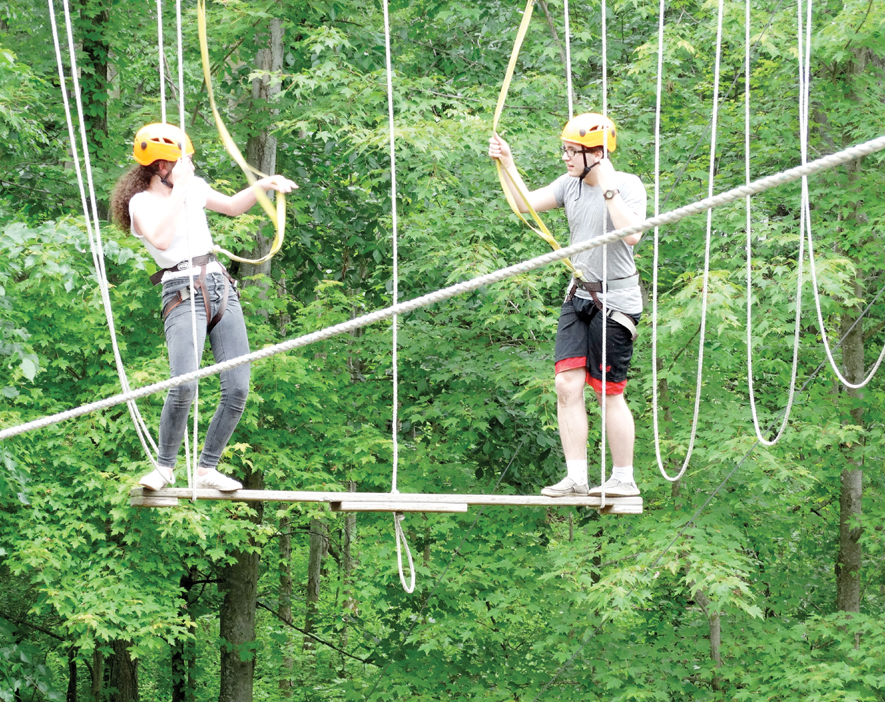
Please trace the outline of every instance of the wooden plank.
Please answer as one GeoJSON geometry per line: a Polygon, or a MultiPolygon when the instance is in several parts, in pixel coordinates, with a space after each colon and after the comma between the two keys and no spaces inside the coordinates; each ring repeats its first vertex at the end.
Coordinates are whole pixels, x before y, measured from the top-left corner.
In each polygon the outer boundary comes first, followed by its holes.
{"type": "Polygon", "coordinates": [[[130,506],[151,507],[178,507],[179,498],[171,497],[150,495],[150,491],[142,495],[130,495],[130,506]]]}
{"type": "MultiPolygon", "coordinates": [[[[196,490],[198,499],[209,500],[336,503],[344,501],[351,503],[370,503],[391,502],[402,506],[400,511],[406,511],[406,505],[416,503],[441,503],[494,506],[559,507],[572,506],[584,506],[599,509],[600,501],[599,496],[569,497],[555,498],[533,495],[471,495],[404,493],[356,493],[301,491],[275,491],[241,490],[233,492],[222,492],[214,490],[196,490]]],[[[191,499],[192,490],[185,488],[169,488],[159,491],[144,491],[139,487],[130,491],[131,501],[141,497],[191,499]]],[[[641,496],[629,497],[606,497],[606,510],[617,508],[632,508],[628,511],[610,512],[625,514],[637,514],[642,512],[643,501],[641,496]]]]}
{"type": "Polygon", "coordinates": [[[434,513],[465,513],[469,510],[467,504],[461,504],[437,502],[415,502],[381,501],[374,502],[364,501],[343,501],[330,503],[332,512],[411,512],[434,513]]]}

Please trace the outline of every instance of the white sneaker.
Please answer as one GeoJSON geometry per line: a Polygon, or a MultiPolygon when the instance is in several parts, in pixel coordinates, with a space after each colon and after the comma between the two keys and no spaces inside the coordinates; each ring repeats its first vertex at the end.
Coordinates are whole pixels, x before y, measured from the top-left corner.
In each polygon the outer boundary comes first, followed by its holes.
{"type": "Polygon", "coordinates": [[[196,489],[212,489],[226,492],[239,490],[243,485],[239,482],[220,473],[216,469],[212,469],[203,475],[196,474],[195,479],[196,489]]]}
{"type": "Polygon", "coordinates": [[[615,478],[611,478],[602,486],[598,486],[589,490],[589,495],[601,495],[604,487],[606,496],[616,497],[639,496],[640,492],[637,486],[634,482],[622,482],[615,478]]]}
{"type": "Polygon", "coordinates": [[[169,485],[174,483],[175,479],[171,469],[165,469],[169,471],[169,477],[158,468],[156,468],[151,472],[140,479],[139,484],[143,487],[155,491],[160,490],[169,485]]]}
{"type": "Polygon", "coordinates": [[[586,496],[588,493],[588,486],[585,484],[579,484],[567,477],[555,485],[543,488],[541,492],[541,496],[556,497],[579,496],[586,496]]]}

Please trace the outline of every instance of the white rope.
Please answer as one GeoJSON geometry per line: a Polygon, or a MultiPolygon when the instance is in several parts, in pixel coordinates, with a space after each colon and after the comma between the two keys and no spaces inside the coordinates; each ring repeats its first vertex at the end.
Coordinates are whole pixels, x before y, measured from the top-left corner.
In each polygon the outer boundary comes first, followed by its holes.
{"type": "Polygon", "coordinates": [[[602,49],[602,115],[607,118],[607,17],[607,9],[606,0],[602,0],[601,5],[601,27],[602,49]]]}
{"type": "MultiPolygon", "coordinates": [[[[384,0],[383,7],[386,56],[386,69],[390,150],[392,241],[392,296],[394,307],[398,302],[398,237],[396,168],[392,68],[388,0],[384,0]]],[[[398,493],[397,485],[398,473],[398,370],[398,317],[395,313],[392,317],[392,378],[393,386],[392,431],[393,458],[392,463],[392,493],[398,493]]]]}
{"type": "MultiPolygon", "coordinates": [[[[104,264],[104,254],[95,193],[81,98],[69,6],[66,0],[63,4],[73,87],[77,109],[92,216],[91,216],[81,168],[76,136],[66,89],[66,83],[54,9],[53,0],[49,0],[49,10],[61,90],[73,160],[89,242],[105,315],[108,323],[115,364],[123,393],[131,390],[116,338],[115,326],[104,264]]],[[[149,462],[156,467],[151,449],[156,450],[156,446],[134,401],[128,401],[128,407],[137,435],[149,462]]]]}
{"type": "MultiPolygon", "coordinates": [[[[702,390],[704,347],[709,287],[709,274],[712,231],[712,209],[708,209],[707,214],[703,276],[702,299],[696,386],[693,417],[690,432],[689,444],[683,464],[678,474],[674,477],[669,476],[661,459],[656,439],[656,450],[659,470],[664,478],[671,482],[678,481],[686,471],[694,448],[699,420],[700,399],[702,390]]],[[[724,0],[719,0],[718,5],[716,51],[715,55],[710,157],[708,176],[708,199],[713,197],[715,174],[720,75],[721,71],[722,33],[724,6],[724,0]]],[[[656,382],[656,372],[654,378],[656,382]]]]}
{"type": "Polygon", "coordinates": [[[574,115],[573,95],[571,53],[570,48],[570,19],[569,4],[568,0],[564,0],[564,23],[565,45],[566,69],[567,93],[568,113],[570,121],[574,115]]]}
{"type": "MultiPolygon", "coordinates": [[[[391,45],[388,0],[384,0],[383,6],[386,60],[386,69],[390,149],[391,195],[392,233],[392,297],[394,307],[398,302],[398,236],[397,197],[394,116],[391,45]]],[[[392,409],[392,444],[393,448],[391,493],[398,494],[397,482],[398,476],[398,314],[392,314],[392,382],[393,386],[392,409]]],[[[394,513],[394,520],[399,575],[404,590],[410,594],[415,590],[415,573],[412,555],[401,524],[405,516],[400,513],[394,513]],[[407,584],[403,569],[401,547],[406,549],[410,571],[410,583],[407,584]]]]}
{"type": "Polygon", "coordinates": [[[167,123],[166,106],[165,83],[165,76],[163,30],[162,0],[157,0],[157,19],[158,29],[157,33],[158,37],[158,60],[161,113],[161,123],[167,123]]]}
{"type": "MultiPolygon", "coordinates": [[[[196,318],[196,293],[188,210],[188,199],[187,195],[182,205],[184,217],[190,296],[191,328],[195,367],[200,369],[199,337],[196,318]]],[[[181,134],[181,158],[186,158],[187,154],[186,146],[187,142],[186,127],[183,43],[181,0],[176,0],[176,20],[179,98],[178,102],[179,116],[179,127],[181,134]]],[[[199,416],[199,383],[197,382],[194,395],[193,410],[193,452],[192,457],[185,432],[185,460],[188,486],[192,491],[192,502],[197,501],[195,474],[199,466],[199,440],[198,436],[199,416]]],[[[207,330],[210,322],[208,309],[206,315],[207,330]]],[[[204,287],[203,296],[208,295],[204,287]]]]}
{"type": "Polygon", "coordinates": [[[45,427],[126,402],[167,390],[172,387],[213,375],[244,364],[258,361],[365,327],[392,317],[408,313],[542,267],[567,257],[658,227],[675,223],[685,218],[800,179],[804,175],[810,175],[833,168],[885,149],[885,135],[823,157],[803,166],[798,166],[689,204],[597,238],[580,242],[424,295],[320,330],[170,379],[55,414],[46,416],[0,431],[0,440],[45,427]]]}
{"type": "MultiPolygon", "coordinates": [[[[773,446],[779,441],[787,427],[795,398],[801,325],[801,304],[803,283],[805,208],[807,201],[807,189],[804,185],[808,178],[803,178],[803,190],[800,208],[800,225],[793,353],[790,382],[787,403],[782,415],[781,423],[773,439],[769,440],[763,437],[758,415],[754,389],[752,354],[752,267],[751,259],[752,237],[751,198],[745,198],[746,214],[746,235],[747,325],[747,359],[749,396],[752,419],[757,439],[764,446],[773,446]]],[[[750,52],[750,4],[748,0],[745,9],[745,181],[750,182],[750,134],[751,128],[750,111],[751,59],[750,52]]],[[[799,0],[799,34],[798,38],[800,135],[802,163],[806,163],[807,145],[807,130],[802,125],[803,100],[807,100],[807,92],[803,86],[801,0],[799,0]]]]}
{"type": "MultiPolygon", "coordinates": [[[[659,227],[654,227],[652,302],[652,400],[654,442],[657,462],[660,469],[663,465],[659,421],[658,372],[657,362],[658,320],[659,260],[659,227]]],[[[660,0],[659,7],[658,48],[656,94],[656,101],[654,151],[654,217],[660,214],[660,153],[662,98],[662,79],[663,69],[665,0],[660,0]]]]}
{"type": "Polygon", "coordinates": [[[415,590],[415,571],[413,558],[404,534],[401,523],[405,516],[401,513],[394,513],[395,534],[398,566],[401,583],[405,591],[410,594],[415,590]],[[406,551],[410,573],[410,582],[407,583],[404,572],[402,558],[401,543],[406,551]]]}
{"type": "MultiPolygon", "coordinates": [[[[860,389],[867,385],[875,375],[885,358],[885,346],[868,374],[860,383],[853,383],[844,376],[834,358],[822,312],[813,246],[814,246],[812,231],[810,201],[808,195],[807,177],[802,179],[803,199],[802,221],[807,225],[808,249],[811,277],[818,323],[826,356],[834,373],[841,383],[850,389],[860,389]]],[[[812,1],[808,0],[807,9],[805,52],[804,67],[801,63],[803,56],[800,52],[801,82],[803,95],[800,112],[800,127],[802,134],[803,164],[806,158],[809,124],[811,32],[812,18],[812,1]]],[[[800,45],[801,49],[801,0],[800,1],[800,45]]]]}
{"type": "MultiPolygon", "coordinates": [[[[600,509],[605,507],[606,458],[607,442],[607,338],[607,259],[608,245],[603,247],[603,264],[602,281],[603,297],[601,315],[602,313],[602,354],[601,385],[602,389],[601,408],[601,438],[600,485],[601,489],[600,498],[600,509]]],[[[602,116],[607,119],[607,30],[606,17],[607,11],[606,0],[602,0],[601,7],[601,42],[602,64],[602,116]]],[[[602,133],[604,158],[608,158],[608,129],[604,124],[602,133]]],[[[604,237],[607,230],[607,204],[604,200],[602,224],[604,237]]]]}

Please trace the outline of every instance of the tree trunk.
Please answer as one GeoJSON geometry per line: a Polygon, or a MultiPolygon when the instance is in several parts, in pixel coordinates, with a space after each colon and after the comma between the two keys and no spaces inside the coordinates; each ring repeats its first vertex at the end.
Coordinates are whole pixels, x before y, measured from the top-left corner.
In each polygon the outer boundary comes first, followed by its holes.
{"type": "MultiPolygon", "coordinates": [[[[255,668],[254,655],[251,648],[255,641],[255,615],[257,603],[257,587],[259,575],[259,553],[243,550],[234,553],[235,562],[221,569],[221,587],[224,596],[220,611],[220,632],[221,642],[219,702],[250,702],[253,698],[253,684],[255,668]]],[[[244,489],[263,490],[263,475],[259,472],[248,472],[243,481],[244,489]]],[[[262,520],[263,504],[253,503],[252,520],[258,523],[262,520]]]]}
{"type": "MultiPolygon", "coordinates": [[[[352,512],[345,513],[342,564],[342,571],[344,584],[343,591],[343,606],[345,614],[345,621],[341,633],[339,645],[342,651],[346,650],[349,639],[349,615],[356,613],[357,604],[354,597],[352,581],[355,562],[354,552],[356,540],[356,514],[352,512]]],[[[347,674],[347,657],[342,654],[339,677],[345,678],[347,674]]],[[[349,492],[356,492],[356,482],[348,481],[347,486],[349,492]]]]}
{"type": "MultiPolygon", "coordinates": [[[[695,602],[700,606],[708,620],[709,628],[710,659],[715,663],[715,668],[721,668],[722,664],[721,659],[721,617],[720,612],[711,610],[711,602],[703,591],[697,590],[694,595],[695,602]]],[[[711,682],[712,688],[716,691],[721,691],[721,683],[718,675],[715,674],[711,682]]],[[[689,582],[689,586],[693,588],[695,583],[689,582]]]]}
{"type": "Polygon", "coordinates": [[[69,677],[66,695],[66,702],[77,702],[78,673],[74,647],[68,650],[68,665],[69,677]]]}
{"type": "MultiPolygon", "coordinates": [[[[279,574],[279,614],[281,619],[291,627],[293,623],[292,612],[292,601],[293,581],[291,573],[291,522],[285,517],[280,520],[280,530],[281,534],[279,544],[280,559],[279,574]]],[[[294,682],[293,676],[294,666],[294,661],[291,649],[290,635],[287,629],[285,636],[285,640],[283,644],[283,665],[278,685],[281,697],[287,699],[292,697],[294,682]]]]}
{"type": "MultiPolygon", "coordinates": [[[[194,652],[191,639],[179,639],[174,644],[171,657],[172,695],[172,702],[190,702],[194,699],[193,676],[194,652]]],[[[180,578],[181,598],[181,613],[193,621],[192,609],[193,599],[193,585],[196,573],[195,569],[190,569],[180,578]]]]}
{"type": "MultiPolygon", "coordinates": [[[[862,467],[849,457],[847,462],[854,465],[843,470],[841,476],[840,497],[839,550],[835,567],[837,586],[837,610],[849,612],[860,612],[861,586],[860,582],[862,550],[859,540],[862,530],[858,525],[862,512],[863,474],[862,467]]],[[[849,382],[858,383],[864,378],[863,324],[861,320],[845,338],[842,345],[842,357],[843,373],[849,382]]],[[[858,318],[859,311],[842,315],[842,330],[843,336],[858,318]]],[[[850,411],[853,423],[860,425],[863,421],[863,407],[853,407],[850,411]]],[[[852,398],[863,398],[863,391],[848,388],[845,393],[852,398]]],[[[855,282],[855,294],[862,295],[860,284],[855,282]]]]}
{"type": "MultiPolygon", "coordinates": [[[[80,85],[86,131],[90,146],[92,158],[99,163],[106,160],[106,147],[108,143],[108,69],[110,58],[110,43],[106,36],[106,28],[109,22],[109,13],[102,3],[95,0],[80,0],[75,6],[79,11],[79,21],[75,20],[77,35],[81,38],[82,56],[79,62],[78,80],[80,85]]],[[[98,217],[103,220],[108,216],[108,197],[98,197],[98,217]]]]}
{"type": "Polygon", "coordinates": [[[133,660],[130,655],[131,641],[115,640],[111,642],[112,654],[108,660],[109,692],[109,702],[134,702],[138,700],[138,689],[137,660],[133,660]]]}
{"type": "MultiPolygon", "coordinates": [[[[312,519],[310,523],[310,544],[308,570],[308,579],[306,597],[305,632],[313,635],[317,606],[320,596],[322,562],[328,547],[326,526],[320,519],[312,519]]],[[[303,645],[303,650],[308,651],[314,648],[313,640],[306,636],[303,645]]]]}
{"type": "MultiPolygon", "coordinates": [[[[246,152],[247,162],[267,175],[273,175],[276,171],[277,139],[271,134],[269,129],[265,128],[248,140],[246,152]]],[[[268,48],[259,50],[256,60],[256,66],[259,70],[271,72],[280,72],[283,64],[283,48],[282,41],[283,33],[281,20],[275,18],[270,21],[268,48]]],[[[273,99],[280,91],[280,83],[273,84],[268,76],[253,79],[252,100],[256,103],[266,103],[273,99]]],[[[256,243],[255,248],[246,256],[250,258],[260,258],[269,253],[274,233],[264,236],[259,230],[255,234],[256,243]]],[[[269,276],[271,272],[271,260],[258,265],[242,264],[241,273],[244,278],[261,274],[269,276]]],[[[279,110],[270,110],[269,115],[277,114],[279,110]]],[[[250,284],[246,279],[243,284],[250,284]]]]}
{"type": "Polygon", "coordinates": [[[91,670],[91,686],[90,690],[92,702],[100,702],[103,687],[104,669],[104,656],[100,650],[96,649],[93,652],[93,658],[91,670]]]}

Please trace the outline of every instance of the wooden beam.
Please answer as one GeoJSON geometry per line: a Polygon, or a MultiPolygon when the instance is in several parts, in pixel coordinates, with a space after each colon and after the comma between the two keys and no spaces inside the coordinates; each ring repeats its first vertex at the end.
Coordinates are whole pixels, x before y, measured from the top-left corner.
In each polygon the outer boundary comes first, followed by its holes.
{"type": "MultiPolygon", "coordinates": [[[[427,511],[410,509],[408,505],[427,504],[545,507],[582,506],[600,509],[600,498],[596,496],[554,498],[534,495],[495,495],[392,493],[360,493],[303,491],[241,490],[233,492],[222,492],[214,490],[196,490],[197,499],[207,500],[299,502],[338,504],[345,502],[349,505],[368,503],[373,504],[386,503],[399,506],[395,511],[427,511]]],[[[144,506],[168,506],[166,502],[157,505],[154,500],[191,499],[193,492],[186,488],[173,488],[156,491],[144,490],[138,486],[130,491],[130,504],[144,506]],[[146,504],[149,499],[153,504],[146,504]]],[[[630,497],[607,497],[603,513],[616,514],[641,514],[643,507],[642,496],[630,497]]],[[[368,505],[363,511],[374,511],[368,505]]],[[[376,511],[390,511],[385,508],[376,511]]]]}
{"type": "Polygon", "coordinates": [[[373,502],[366,501],[358,502],[346,501],[329,503],[333,512],[366,512],[370,511],[385,512],[411,512],[434,513],[466,513],[469,505],[461,503],[425,502],[405,502],[388,500],[373,502]]]}

